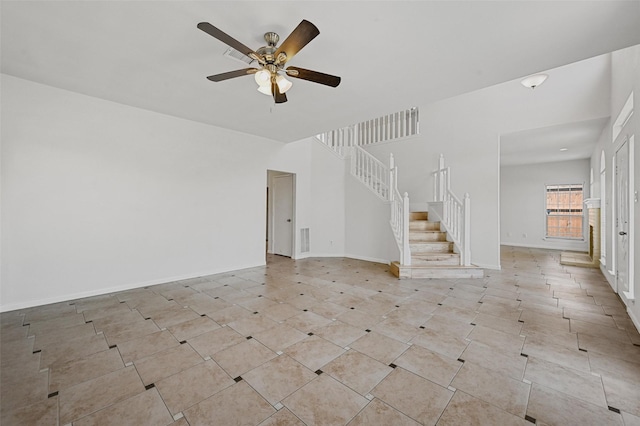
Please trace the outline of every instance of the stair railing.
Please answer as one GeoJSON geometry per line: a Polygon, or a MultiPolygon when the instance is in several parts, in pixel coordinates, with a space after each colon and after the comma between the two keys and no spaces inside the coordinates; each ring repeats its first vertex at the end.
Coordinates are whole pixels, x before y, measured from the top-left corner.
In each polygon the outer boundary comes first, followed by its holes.
{"type": "Polygon", "coordinates": [[[444,156],[440,154],[438,169],[433,172],[434,180],[434,201],[441,203],[441,209],[436,206],[429,211],[440,218],[441,223],[450,237],[461,257],[461,264],[467,266],[471,265],[470,238],[470,196],[466,192],[462,201],[451,191],[450,184],[450,168],[445,166],[444,156]]]}
{"type": "Polygon", "coordinates": [[[390,191],[389,180],[389,170],[387,166],[372,155],[357,145],[351,146],[351,174],[366,186],[380,198],[385,201],[389,200],[390,191]]]}
{"type": "Polygon", "coordinates": [[[326,146],[336,153],[342,158],[346,158],[351,152],[351,147],[357,145],[356,126],[349,126],[316,135],[316,138],[326,146]]]}
{"type": "Polygon", "coordinates": [[[403,266],[411,266],[411,253],[409,243],[409,199],[407,191],[403,195],[398,191],[397,180],[398,171],[397,166],[395,166],[393,154],[390,154],[389,178],[390,194],[391,218],[390,223],[400,254],[400,264],[403,266]]]}
{"type": "Polygon", "coordinates": [[[382,118],[327,132],[317,135],[316,139],[344,159],[350,156],[350,173],[381,199],[390,202],[391,214],[390,224],[400,253],[400,263],[404,266],[411,266],[411,254],[409,242],[409,198],[406,192],[402,196],[398,189],[397,182],[398,170],[394,163],[393,154],[390,155],[390,165],[387,166],[360,146],[386,140],[418,134],[418,112],[416,107],[412,109],[382,118]]]}
{"type": "Polygon", "coordinates": [[[353,146],[361,146],[411,137],[419,134],[419,111],[417,107],[404,110],[342,128],[316,135],[317,139],[335,152],[343,158],[349,155],[349,149],[353,146]]]}

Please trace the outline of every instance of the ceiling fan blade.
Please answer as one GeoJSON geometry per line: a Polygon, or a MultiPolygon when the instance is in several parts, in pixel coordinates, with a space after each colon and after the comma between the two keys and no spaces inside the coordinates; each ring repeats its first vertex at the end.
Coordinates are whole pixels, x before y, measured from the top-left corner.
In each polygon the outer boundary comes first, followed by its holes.
{"type": "Polygon", "coordinates": [[[256,71],[259,71],[255,68],[245,68],[247,69],[242,69],[223,73],[209,76],[206,78],[211,81],[218,82],[234,78],[252,74],[255,74],[256,71]]]}
{"type": "Polygon", "coordinates": [[[287,99],[286,94],[280,92],[279,87],[275,81],[272,81],[271,87],[274,100],[276,104],[287,102],[287,99]]]}
{"type": "Polygon", "coordinates": [[[285,63],[293,58],[293,56],[305,46],[319,34],[318,28],[314,24],[304,19],[293,31],[287,38],[278,48],[274,55],[276,58],[282,52],[286,54],[286,59],[280,63],[284,64],[285,63]]]}
{"type": "Polygon", "coordinates": [[[296,67],[290,66],[285,70],[289,76],[296,78],[302,79],[325,85],[333,87],[337,87],[341,81],[340,77],[327,74],[319,72],[296,67]]]}
{"type": "Polygon", "coordinates": [[[224,43],[243,54],[253,59],[261,57],[254,50],[248,47],[222,31],[216,27],[207,22],[201,22],[196,26],[200,29],[215,38],[224,43]]]}

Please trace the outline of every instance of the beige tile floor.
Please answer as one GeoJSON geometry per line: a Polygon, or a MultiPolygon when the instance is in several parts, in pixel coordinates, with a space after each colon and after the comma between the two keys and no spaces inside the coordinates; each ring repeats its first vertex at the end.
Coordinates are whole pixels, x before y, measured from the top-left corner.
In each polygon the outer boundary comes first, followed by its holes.
{"type": "Polygon", "coordinates": [[[348,259],[311,259],[296,261],[271,255],[266,266],[1,314],[1,425],[395,425],[525,425],[530,423],[556,425],[640,425],[640,337],[619,300],[598,270],[559,265],[560,252],[502,247],[502,271],[487,271],[484,280],[396,280],[383,265],[348,259]]]}

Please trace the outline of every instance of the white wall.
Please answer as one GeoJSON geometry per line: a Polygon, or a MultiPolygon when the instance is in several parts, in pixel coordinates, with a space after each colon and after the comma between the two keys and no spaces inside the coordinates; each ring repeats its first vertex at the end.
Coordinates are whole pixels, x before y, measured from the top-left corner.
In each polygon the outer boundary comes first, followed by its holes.
{"type": "MultiPolygon", "coordinates": [[[[599,171],[601,152],[605,152],[606,169],[607,195],[603,209],[607,221],[606,238],[606,265],[601,265],[601,269],[614,289],[616,289],[614,252],[616,235],[612,226],[615,220],[613,213],[613,206],[616,200],[613,196],[615,175],[612,163],[616,152],[628,137],[635,135],[635,150],[633,160],[635,167],[635,174],[633,183],[636,191],[640,191],[640,150],[637,145],[640,137],[640,44],[632,47],[618,51],[612,53],[611,112],[611,119],[592,155],[591,162],[594,172],[599,171]],[[612,138],[612,126],[632,91],[634,95],[634,113],[614,141],[612,138]]],[[[640,209],[637,201],[630,199],[631,214],[635,227],[634,232],[630,235],[635,249],[635,255],[631,260],[635,273],[635,281],[629,284],[633,286],[635,300],[640,296],[640,256],[638,252],[640,248],[640,209]]],[[[619,291],[620,296],[627,306],[628,311],[636,326],[640,330],[640,304],[629,298],[629,295],[619,291]]]]}
{"type": "Polygon", "coordinates": [[[0,307],[3,311],[181,278],[232,270],[264,264],[265,206],[266,171],[271,157],[282,147],[280,143],[130,107],[2,75],[2,278],[0,307]]]}
{"type": "MultiPolygon", "coordinates": [[[[294,252],[292,257],[295,259],[303,257],[300,252],[300,229],[310,227],[311,223],[310,215],[311,195],[310,187],[311,183],[311,175],[309,172],[311,161],[311,146],[309,141],[301,141],[283,145],[270,160],[268,166],[269,170],[295,174],[294,187],[294,252]]],[[[273,206],[269,205],[270,216],[273,211],[273,206]]],[[[273,237],[269,235],[269,242],[273,241],[273,237]]],[[[269,234],[273,230],[269,227],[269,234]]],[[[270,187],[272,182],[267,182],[270,187]]],[[[269,220],[272,220],[271,215],[269,220]]]]}
{"type": "MultiPolygon", "coordinates": [[[[563,250],[588,251],[588,241],[584,239],[579,241],[562,239],[545,238],[545,213],[546,199],[545,184],[584,184],[584,195],[588,199],[589,189],[589,173],[590,163],[588,159],[580,160],[531,165],[511,166],[502,166],[501,171],[501,206],[500,210],[501,224],[501,244],[519,246],[545,248],[563,250]]],[[[588,218],[585,210],[584,220],[585,230],[588,218]]]]}
{"type": "Polygon", "coordinates": [[[408,192],[412,205],[418,205],[432,200],[432,171],[437,168],[439,154],[444,154],[447,165],[451,167],[451,183],[453,191],[461,198],[467,191],[471,196],[472,263],[487,268],[500,269],[500,135],[507,133],[605,117],[609,114],[607,102],[593,101],[609,98],[608,80],[610,76],[610,65],[608,61],[597,61],[596,66],[584,68],[584,64],[577,63],[555,69],[547,83],[534,91],[522,87],[519,80],[508,82],[427,105],[420,105],[420,135],[401,142],[382,144],[368,148],[380,161],[388,162],[389,153],[393,153],[399,169],[399,190],[408,192]],[[595,87],[594,91],[585,91],[582,87],[595,87]],[[559,92],[568,96],[558,97],[559,92]]]}
{"type": "Polygon", "coordinates": [[[346,252],[348,257],[383,263],[399,260],[400,256],[390,225],[390,205],[379,198],[369,189],[354,177],[346,169],[345,174],[346,200],[346,252]]]}
{"type": "Polygon", "coordinates": [[[348,162],[338,157],[329,149],[317,141],[311,140],[312,154],[311,172],[313,177],[311,187],[312,200],[311,215],[313,227],[310,232],[311,255],[316,256],[337,256],[346,254],[345,203],[345,170],[348,170],[348,162]]]}
{"type": "Polygon", "coordinates": [[[345,256],[345,200],[344,177],[346,162],[338,157],[326,147],[310,138],[287,144],[280,148],[270,161],[268,169],[296,174],[295,241],[295,252],[293,257],[297,259],[315,256],[345,256]],[[301,228],[309,228],[310,252],[306,253],[300,253],[300,232],[301,228]]]}
{"type": "Polygon", "coordinates": [[[339,257],[343,256],[385,263],[398,259],[399,255],[389,225],[390,206],[375,196],[372,192],[350,175],[349,160],[340,159],[334,152],[312,138],[284,145],[272,159],[269,165],[269,169],[296,174],[296,245],[295,258],[314,257],[339,257]],[[310,230],[310,253],[300,253],[300,229],[306,227],[310,230]]]}
{"type": "MultiPolygon", "coordinates": [[[[382,161],[388,163],[389,153],[393,153],[399,171],[398,184],[401,193],[408,192],[411,206],[421,205],[433,200],[433,183],[431,173],[437,167],[440,153],[444,153],[448,166],[451,166],[451,184],[453,190],[461,199],[467,191],[471,196],[472,263],[485,268],[500,269],[498,236],[499,228],[498,204],[499,200],[499,177],[498,173],[499,161],[498,134],[491,131],[483,131],[484,124],[472,119],[464,126],[454,132],[448,129],[456,128],[458,117],[455,104],[440,103],[436,105],[420,107],[421,123],[420,136],[395,143],[390,143],[369,147],[369,151],[382,161]]],[[[470,106],[469,117],[473,116],[470,106]]]]}

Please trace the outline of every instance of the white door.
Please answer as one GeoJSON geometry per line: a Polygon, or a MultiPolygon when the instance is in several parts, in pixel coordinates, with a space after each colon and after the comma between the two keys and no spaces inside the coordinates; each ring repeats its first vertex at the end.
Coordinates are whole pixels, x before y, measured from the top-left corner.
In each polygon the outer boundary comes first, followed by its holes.
{"type": "Polygon", "coordinates": [[[629,203],[629,151],[628,144],[626,140],[616,153],[615,181],[616,187],[616,206],[616,281],[617,291],[629,291],[629,203]]]}
{"type": "Polygon", "coordinates": [[[273,231],[272,235],[273,239],[273,253],[284,256],[291,257],[293,252],[293,175],[287,175],[275,176],[273,180],[273,231]]]}

